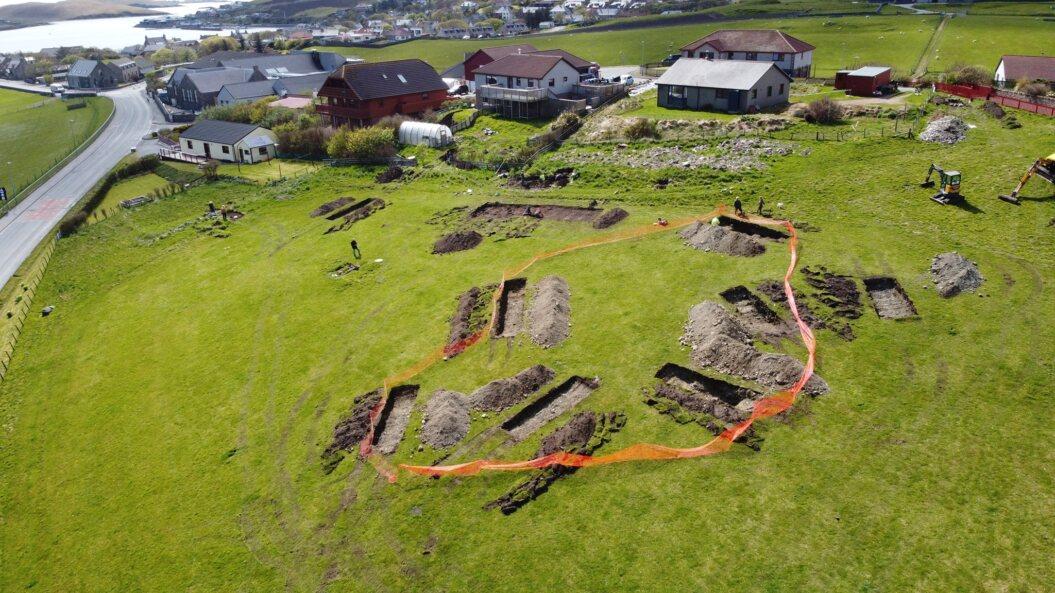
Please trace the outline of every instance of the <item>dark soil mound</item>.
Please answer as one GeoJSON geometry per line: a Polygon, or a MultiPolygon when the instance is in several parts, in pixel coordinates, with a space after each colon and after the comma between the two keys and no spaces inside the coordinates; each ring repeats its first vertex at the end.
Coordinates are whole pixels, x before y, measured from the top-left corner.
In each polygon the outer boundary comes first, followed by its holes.
{"type": "Polygon", "coordinates": [[[542,365],[536,365],[522,371],[515,376],[493,381],[479,388],[470,394],[470,400],[474,409],[489,411],[502,411],[520,402],[529,395],[539,390],[542,386],[551,381],[556,375],[554,371],[542,365]]]}
{"type": "Polygon", "coordinates": [[[605,229],[611,227],[627,218],[629,214],[626,210],[617,207],[606,211],[597,218],[593,223],[593,227],[599,229],[605,229]]]}
{"type": "Polygon", "coordinates": [[[473,287],[458,296],[458,303],[455,314],[451,319],[451,329],[448,344],[454,344],[472,336],[483,329],[488,320],[484,314],[489,301],[489,293],[484,291],[477,287],[473,287]]]}
{"type": "Polygon", "coordinates": [[[827,270],[823,265],[817,268],[805,267],[802,271],[807,284],[819,291],[813,296],[833,311],[835,315],[849,319],[857,319],[861,317],[862,313],[861,293],[855,280],[851,276],[835,274],[827,270]]]}
{"type": "MultiPolygon", "coordinates": [[[[684,367],[668,362],[655,375],[661,382],[656,388],[653,395],[646,396],[645,403],[682,424],[697,423],[716,435],[749,417],[753,405],[763,394],[722,380],[706,376],[684,367]]],[[[754,448],[759,449],[760,439],[749,429],[736,440],[754,448]]]]}
{"type": "Polygon", "coordinates": [[[383,171],[376,176],[375,181],[380,184],[389,183],[401,179],[404,174],[404,168],[394,165],[383,171]]]}
{"type": "Polygon", "coordinates": [[[332,441],[322,454],[325,469],[329,474],[341,461],[340,451],[353,451],[369,433],[371,427],[370,416],[372,412],[381,401],[381,390],[378,389],[356,397],[348,415],[335,426],[332,441]]]}
{"type": "Polygon", "coordinates": [[[332,212],[344,206],[353,202],[353,198],[343,197],[338,199],[322,204],[310,213],[311,218],[330,214],[332,212]]]}
{"type": "Polygon", "coordinates": [[[864,279],[865,287],[873,303],[873,307],[881,319],[903,319],[917,316],[917,311],[913,303],[895,277],[870,277],[864,279]]]}
{"type": "Polygon", "coordinates": [[[438,239],[434,245],[432,252],[435,254],[446,254],[461,251],[470,250],[478,246],[483,241],[483,236],[479,233],[475,231],[465,231],[463,232],[456,232],[445,235],[438,239]]]}
{"type": "Polygon", "coordinates": [[[982,110],[996,119],[1002,119],[1005,117],[1006,113],[1000,104],[993,101],[987,101],[982,105],[982,110]]]}
{"type": "MultiPolygon", "coordinates": [[[[794,292],[799,313],[803,321],[810,327],[814,329],[829,329],[845,339],[851,341],[855,338],[853,329],[849,322],[836,319],[837,313],[828,311],[822,300],[825,300],[824,296],[816,293],[807,294],[796,290],[794,292]]],[[[790,308],[785,295],[782,282],[777,280],[771,280],[760,283],[757,288],[763,294],[790,313],[790,308]]],[[[846,307],[844,316],[849,316],[851,309],[846,307]]],[[[849,300],[843,303],[849,306],[849,300]]]]}
{"type": "Polygon", "coordinates": [[[569,167],[556,170],[552,175],[516,175],[511,178],[507,184],[511,187],[515,187],[525,189],[545,189],[555,187],[565,187],[570,183],[575,169],[569,167]]]}
{"type": "MultiPolygon", "coordinates": [[[[538,452],[539,456],[562,451],[583,455],[592,455],[611,439],[612,434],[622,429],[626,421],[625,414],[614,412],[596,414],[592,412],[583,412],[574,416],[563,426],[544,438],[538,452]]],[[[553,466],[540,470],[531,477],[497,499],[484,506],[485,509],[500,509],[503,514],[509,515],[547,491],[551,484],[563,477],[574,473],[579,468],[563,466],[553,466]]]]}
{"type": "Polygon", "coordinates": [[[435,448],[443,448],[451,446],[459,442],[468,434],[470,422],[468,401],[464,395],[456,392],[444,390],[437,390],[430,399],[426,407],[421,433],[421,441],[435,448]]]}

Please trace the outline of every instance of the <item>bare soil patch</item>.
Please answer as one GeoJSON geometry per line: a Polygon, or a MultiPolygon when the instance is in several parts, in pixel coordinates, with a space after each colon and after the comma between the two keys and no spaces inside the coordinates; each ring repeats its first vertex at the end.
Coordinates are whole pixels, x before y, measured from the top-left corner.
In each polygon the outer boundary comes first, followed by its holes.
{"type": "Polygon", "coordinates": [[[817,290],[814,297],[832,310],[835,315],[848,319],[857,319],[861,317],[863,310],[860,291],[856,282],[851,276],[833,273],[823,266],[816,267],[804,267],[802,271],[807,284],[817,290]]]}
{"type": "MultiPolygon", "coordinates": [[[[691,308],[682,342],[692,348],[691,359],[699,366],[757,383],[769,389],[784,389],[795,383],[801,375],[804,367],[800,361],[788,355],[762,352],[754,347],[745,328],[720,305],[710,301],[705,301],[691,308]]],[[[828,385],[815,373],[807,383],[804,389],[807,393],[815,395],[828,392],[828,385]]]]}
{"type": "Polygon", "coordinates": [[[317,217],[327,215],[344,206],[353,202],[353,198],[347,197],[343,197],[320,205],[309,214],[310,217],[317,217]]]}
{"type": "Polygon", "coordinates": [[[470,218],[480,218],[488,220],[506,219],[516,217],[527,217],[545,220],[556,220],[574,222],[592,222],[603,213],[600,208],[570,206],[549,204],[532,204],[528,205],[496,202],[489,202],[478,207],[469,214],[470,218]]]}
{"type": "Polygon", "coordinates": [[[472,392],[469,397],[472,407],[479,410],[490,411],[501,411],[519,403],[529,395],[537,391],[543,386],[553,380],[556,375],[554,371],[542,365],[535,365],[524,370],[512,377],[505,378],[492,381],[472,392]]]}
{"type": "Polygon", "coordinates": [[[609,228],[620,222],[629,216],[629,213],[624,209],[616,207],[608,210],[595,219],[593,224],[594,228],[601,229],[609,228]]]}
{"type": "Polygon", "coordinates": [[[496,318],[492,333],[495,337],[514,337],[521,331],[522,327],[527,282],[526,278],[515,278],[505,280],[502,285],[502,291],[497,302],[496,318]]]}
{"type": "Polygon", "coordinates": [[[865,286],[877,314],[884,319],[900,319],[916,317],[918,313],[913,303],[896,278],[875,276],[864,279],[865,286]]]}
{"type": "Polygon", "coordinates": [[[340,452],[354,450],[358,445],[369,433],[371,425],[370,418],[371,413],[381,400],[381,390],[377,389],[358,396],[354,398],[352,407],[348,415],[337,423],[334,429],[333,440],[323,453],[324,470],[328,473],[335,469],[342,459],[340,452]]]}
{"type": "Polygon", "coordinates": [[[380,184],[386,184],[401,179],[404,175],[405,172],[403,168],[392,164],[387,170],[381,172],[376,176],[375,181],[380,184]]]}
{"type": "MultiPolygon", "coordinates": [[[[803,274],[807,283],[817,290],[810,292],[794,291],[799,313],[805,323],[810,327],[816,329],[829,329],[847,341],[852,341],[855,336],[851,321],[860,317],[863,310],[860,291],[857,287],[857,282],[852,277],[829,272],[821,266],[815,269],[803,267],[803,274]]],[[[780,280],[770,280],[760,283],[757,288],[760,292],[787,311],[791,312],[780,280]]]]}
{"type": "Polygon", "coordinates": [[[474,249],[482,242],[484,236],[473,230],[467,231],[450,233],[442,236],[435,242],[432,253],[437,254],[444,254],[474,249]]]}
{"type": "Polygon", "coordinates": [[[503,430],[508,431],[515,441],[522,441],[545,424],[569,410],[582,401],[600,385],[599,379],[588,379],[578,376],[573,376],[568,379],[531,403],[514,415],[501,425],[503,430]]]}
{"type": "MultiPolygon", "coordinates": [[[[715,378],[706,376],[690,369],[668,362],[655,374],[660,381],[653,394],[646,396],[645,403],[682,424],[694,422],[706,428],[716,435],[749,417],[754,402],[762,397],[762,393],[715,378]]],[[[760,440],[750,430],[741,435],[737,442],[749,443],[756,449],[760,440]]]]}
{"type": "Polygon", "coordinates": [[[548,348],[558,345],[566,339],[570,334],[571,313],[570,308],[570,289],[566,281],[561,276],[551,275],[543,278],[538,282],[535,293],[530,306],[530,336],[535,343],[544,348],[548,348]]]}
{"type": "Polygon", "coordinates": [[[982,110],[995,119],[1004,119],[1006,112],[1001,105],[993,101],[986,101],[981,108],[982,110]]]}
{"type": "Polygon", "coordinates": [[[421,433],[421,441],[435,448],[444,448],[452,446],[460,441],[468,434],[470,422],[468,399],[463,394],[442,389],[436,391],[430,398],[426,407],[421,433]]]}
{"type": "Polygon", "coordinates": [[[419,389],[419,385],[401,385],[390,390],[389,395],[377,421],[373,443],[380,453],[388,455],[395,452],[403,438],[419,389]]]}
{"type": "Polygon", "coordinates": [[[719,224],[715,225],[698,221],[678,233],[690,247],[704,251],[746,257],[756,256],[765,252],[765,241],[781,241],[788,235],[778,230],[734,218],[722,216],[718,218],[719,224]]]}
{"type": "Polygon", "coordinates": [[[976,263],[955,252],[949,252],[936,255],[932,261],[931,270],[932,278],[937,287],[939,295],[945,298],[949,298],[965,292],[974,292],[981,286],[984,281],[976,263]]]}
{"type": "MultiPolygon", "coordinates": [[[[540,457],[561,451],[583,455],[591,455],[611,439],[612,434],[622,429],[626,421],[625,414],[614,412],[597,414],[593,412],[582,412],[572,417],[567,423],[544,438],[536,456],[540,457]]],[[[497,499],[485,505],[485,509],[500,509],[503,514],[509,515],[547,491],[550,485],[557,480],[574,472],[579,468],[557,465],[540,470],[531,477],[497,499]]]]}
{"type": "Polygon", "coordinates": [[[326,232],[327,234],[333,232],[344,231],[357,221],[367,218],[378,210],[383,209],[386,205],[383,199],[375,198],[368,198],[351,205],[343,208],[327,216],[328,220],[333,220],[344,219],[340,223],[330,227],[326,232]]]}
{"type": "Polygon", "coordinates": [[[329,275],[334,278],[340,278],[352,272],[359,270],[360,266],[354,263],[346,262],[335,268],[329,272],[329,275]]]}

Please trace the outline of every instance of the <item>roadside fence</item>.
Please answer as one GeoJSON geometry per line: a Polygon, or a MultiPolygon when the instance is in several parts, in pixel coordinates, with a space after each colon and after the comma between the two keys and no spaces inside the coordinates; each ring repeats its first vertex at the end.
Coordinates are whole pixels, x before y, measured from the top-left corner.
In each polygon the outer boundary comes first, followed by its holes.
{"type": "Polygon", "coordinates": [[[10,323],[5,330],[5,334],[0,337],[0,383],[5,380],[9,370],[14,350],[32,306],[39,284],[43,277],[49,264],[58,239],[57,234],[53,234],[50,241],[41,257],[41,262],[36,271],[25,280],[19,283],[21,290],[15,293],[12,297],[18,300],[15,309],[4,312],[5,321],[10,323]]]}

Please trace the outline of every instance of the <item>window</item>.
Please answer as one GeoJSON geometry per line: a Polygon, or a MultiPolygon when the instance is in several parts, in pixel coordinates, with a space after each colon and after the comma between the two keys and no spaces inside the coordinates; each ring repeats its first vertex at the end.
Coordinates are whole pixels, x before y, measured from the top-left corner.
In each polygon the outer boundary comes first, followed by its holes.
{"type": "Polygon", "coordinates": [[[428,95],[429,96],[427,92],[423,92],[422,94],[421,92],[421,99],[428,99],[428,95]]]}
{"type": "Polygon", "coordinates": [[[753,99],[757,99],[757,89],[752,89],[751,94],[751,98],[753,99]]]}
{"type": "Polygon", "coordinates": [[[757,60],[757,53],[755,52],[747,52],[746,57],[747,60],[757,60]]]}
{"type": "Polygon", "coordinates": [[[550,78],[548,82],[548,86],[553,87],[555,86],[555,78],[550,78]]]}
{"type": "Polygon", "coordinates": [[[772,97],[773,93],[773,88],[770,84],[770,86],[767,86],[767,97],[772,97]]]}
{"type": "Polygon", "coordinates": [[[267,155],[267,148],[265,147],[259,147],[258,152],[261,155],[267,155]]]}
{"type": "Polygon", "coordinates": [[[733,52],[727,52],[726,55],[726,59],[733,59],[733,52]]]}
{"type": "Polygon", "coordinates": [[[519,86],[520,85],[522,84],[521,79],[522,78],[517,77],[515,80],[515,84],[519,86]]]}
{"type": "Polygon", "coordinates": [[[226,145],[222,145],[221,148],[222,153],[227,154],[231,153],[230,152],[230,147],[226,145]]]}
{"type": "Polygon", "coordinates": [[[187,140],[187,148],[189,149],[193,149],[194,147],[193,143],[191,140],[187,140]]]}
{"type": "Polygon", "coordinates": [[[670,98],[680,99],[685,97],[685,87],[683,86],[672,85],[669,88],[668,94],[670,98]]]}
{"type": "Polygon", "coordinates": [[[566,76],[563,77],[563,82],[568,82],[568,77],[566,76]]]}
{"type": "Polygon", "coordinates": [[[780,53],[774,53],[773,56],[773,60],[776,61],[780,61],[784,59],[784,54],[780,53]]]}
{"type": "Polygon", "coordinates": [[[779,86],[779,89],[778,93],[779,95],[783,95],[784,94],[785,86],[782,82],[779,86]]]}
{"type": "Polygon", "coordinates": [[[701,52],[701,56],[700,57],[707,59],[713,59],[714,57],[714,53],[710,51],[704,51],[706,52],[701,52]]]}
{"type": "Polygon", "coordinates": [[[402,83],[406,84],[407,83],[407,79],[401,74],[398,74],[397,77],[402,83]]]}
{"type": "Polygon", "coordinates": [[[717,99],[727,99],[728,97],[728,90],[726,89],[716,89],[715,95],[717,99]]]}

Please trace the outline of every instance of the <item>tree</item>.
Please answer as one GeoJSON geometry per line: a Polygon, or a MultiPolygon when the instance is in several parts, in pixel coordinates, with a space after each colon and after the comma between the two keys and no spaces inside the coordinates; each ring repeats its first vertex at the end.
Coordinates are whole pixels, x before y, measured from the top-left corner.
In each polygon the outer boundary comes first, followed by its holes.
{"type": "Polygon", "coordinates": [[[213,36],[200,41],[198,53],[202,56],[220,51],[229,50],[237,50],[239,47],[239,43],[235,38],[227,37],[213,36]]]}
{"type": "Polygon", "coordinates": [[[193,48],[187,47],[180,47],[175,50],[175,52],[177,63],[193,62],[198,59],[198,53],[193,48]]]}
{"type": "Polygon", "coordinates": [[[946,75],[946,81],[952,84],[983,86],[990,84],[992,80],[992,76],[988,70],[978,66],[959,64],[952,66],[946,75]]]}
{"type": "Polygon", "coordinates": [[[220,164],[217,160],[209,159],[202,166],[202,170],[205,177],[210,180],[216,180],[218,172],[218,168],[220,164]]]}
{"type": "Polygon", "coordinates": [[[264,46],[262,38],[259,33],[254,33],[252,39],[255,53],[264,53],[264,46]]]}
{"type": "Polygon", "coordinates": [[[153,63],[158,66],[176,63],[177,61],[177,55],[172,49],[166,48],[161,48],[152,54],[150,58],[153,63]]]}

